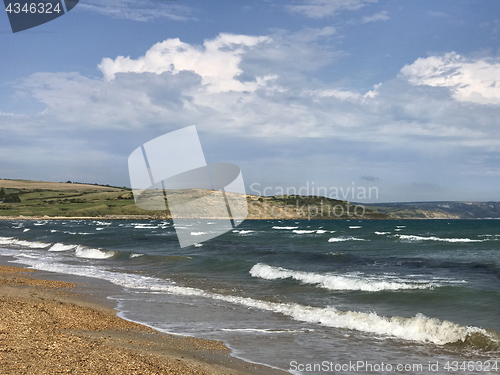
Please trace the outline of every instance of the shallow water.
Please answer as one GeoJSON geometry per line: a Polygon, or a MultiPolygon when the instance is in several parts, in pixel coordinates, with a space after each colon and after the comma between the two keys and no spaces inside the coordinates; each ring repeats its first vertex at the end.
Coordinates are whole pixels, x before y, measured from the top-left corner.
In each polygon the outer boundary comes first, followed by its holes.
{"type": "Polygon", "coordinates": [[[114,297],[123,317],[165,331],[223,340],[239,357],[299,373],[339,373],[350,372],[373,373],[500,373],[494,366],[500,363],[499,334],[500,328],[500,227],[497,220],[317,221],[246,221],[235,230],[207,242],[181,249],[170,221],[69,221],[0,221],[0,255],[14,256],[18,261],[38,269],[104,279],[123,287],[123,293],[114,297]]]}

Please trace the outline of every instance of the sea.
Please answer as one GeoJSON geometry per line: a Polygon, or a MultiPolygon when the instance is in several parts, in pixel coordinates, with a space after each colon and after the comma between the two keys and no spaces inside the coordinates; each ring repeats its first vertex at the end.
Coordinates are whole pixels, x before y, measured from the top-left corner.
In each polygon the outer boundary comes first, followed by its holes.
{"type": "MultiPolygon", "coordinates": [[[[21,264],[35,269],[108,281],[116,285],[119,292],[108,297],[114,301],[121,317],[166,332],[223,341],[237,357],[297,374],[500,374],[500,222],[496,220],[348,220],[312,221],[247,220],[231,231],[205,242],[180,248],[172,220],[133,221],[69,220],[0,221],[0,256],[8,256],[12,265],[21,264]]],[[[211,224],[215,232],[220,223],[214,220],[211,224]]],[[[192,231],[189,235],[200,236],[199,232],[192,231]]]]}

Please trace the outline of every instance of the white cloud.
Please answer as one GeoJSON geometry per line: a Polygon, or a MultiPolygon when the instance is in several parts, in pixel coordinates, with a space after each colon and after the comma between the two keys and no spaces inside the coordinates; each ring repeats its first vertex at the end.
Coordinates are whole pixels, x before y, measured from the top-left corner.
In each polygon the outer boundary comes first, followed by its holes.
{"type": "Polygon", "coordinates": [[[128,153],[142,143],[169,131],[196,124],[202,137],[209,137],[215,160],[235,162],[256,178],[261,178],[263,169],[269,170],[270,178],[283,179],[306,175],[315,165],[317,176],[367,176],[379,176],[389,187],[392,176],[408,176],[408,181],[413,181],[417,172],[428,182],[428,165],[440,162],[435,176],[463,170],[482,170],[470,166],[466,156],[488,152],[496,155],[500,150],[500,135],[497,106],[469,106],[449,96],[445,89],[410,81],[416,77],[430,79],[425,70],[405,67],[400,76],[376,85],[367,93],[332,82],[315,73],[321,68],[335,69],[336,51],[327,49],[321,39],[334,35],[334,29],[305,29],[295,33],[279,30],[268,36],[253,36],[222,34],[199,45],[188,44],[176,39],[169,39],[150,48],[142,57],[135,59],[120,57],[104,60],[100,65],[104,78],[85,77],[78,73],[37,73],[17,83],[16,89],[26,98],[33,97],[46,106],[45,110],[35,115],[0,114],[1,143],[7,140],[25,153],[21,162],[28,164],[30,156],[42,162],[63,159],[69,147],[58,149],[57,143],[74,146],[76,156],[70,163],[60,162],[61,168],[77,165],[84,171],[89,161],[84,157],[86,148],[94,154],[91,163],[99,164],[104,173],[111,173],[112,166],[121,163],[125,166],[128,153]],[[235,160],[220,155],[228,149],[233,149],[235,160]],[[294,168],[294,173],[278,172],[289,167],[294,168]],[[384,159],[390,161],[390,166],[384,167],[384,159]],[[457,155],[463,155],[460,163],[456,162],[457,155]],[[430,160],[424,167],[421,158],[430,160]],[[275,160],[276,164],[271,167],[268,160],[275,160]]]}
{"type": "Polygon", "coordinates": [[[425,58],[419,58],[413,63],[402,68],[400,73],[414,86],[424,85],[438,87],[446,87],[451,91],[453,98],[459,101],[476,103],[481,104],[500,104],[500,59],[468,59],[454,52],[450,52],[442,56],[432,56],[425,58]]]}
{"type": "Polygon", "coordinates": [[[256,77],[255,82],[242,82],[237,79],[242,72],[239,66],[243,55],[249,48],[261,43],[268,43],[272,40],[268,37],[258,37],[242,35],[222,34],[212,40],[206,40],[202,46],[193,46],[182,42],[178,39],[168,39],[155,45],[148,50],[144,56],[135,60],[128,57],[119,56],[115,59],[104,58],[99,66],[106,80],[112,80],[117,73],[142,73],[147,72],[159,74],[166,72],[177,74],[182,71],[190,71],[201,76],[203,84],[207,86],[207,90],[212,93],[230,91],[254,91],[273,76],[256,77]]]}
{"type": "Polygon", "coordinates": [[[222,34],[200,46],[192,45],[176,39],[169,39],[150,48],[143,57],[136,59],[122,57],[104,59],[99,66],[107,80],[84,77],[77,73],[36,73],[18,84],[18,90],[31,95],[47,106],[42,114],[49,127],[65,128],[70,124],[85,124],[85,128],[106,129],[112,131],[145,129],[160,126],[171,129],[199,123],[207,131],[222,134],[241,134],[247,137],[274,138],[334,137],[338,140],[377,142],[388,145],[403,144],[413,138],[410,148],[429,147],[429,140],[442,144],[449,141],[466,146],[497,148],[498,132],[493,132],[495,113],[487,110],[476,113],[464,110],[459,103],[426,84],[425,89],[412,87],[417,84],[415,77],[430,79],[420,67],[420,61],[429,62],[426,58],[402,69],[404,79],[377,85],[366,93],[309,78],[307,68],[313,72],[328,61],[321,62],[321,56],[334,57],[334,52],[326,50],[322,44],[310,43],[311,39],[331,35],[333,30],[306,29],[299,33],[289,34],[281,31],[271,36],[253,36],[222,34]],[[418,72],[409,77],[408,71],[418,72]]]}
{"type": "Polygon", "coordinates": [[[141,0],[140,2],[133,0],[106,0],[105,2],[98,0],[88,0],[83,3],[81,1],[77,9],[84,10],[98,13],[116,18],[128,19],[136,21],[149,22],[158,19],[164,18],[177,21],[183,21],[196,19],[191,16],[192,11],[189,7],[166,1],[161,1],[141,0]]]}
{"type": "Polygon", "coordinates": [[[305,91],[304,95],[310,95],[316,98],[333,97],[342,100],[352,100],[359,99],[363,96],[361,94],[353,92],[347,90],[327,89],[322,90],[305,91]]]}
{"type": "Polygon", "coordinates": [[[387,11],[382,11],[377,13],[376,13],[371,16],[367,16],[363,17],[362,22],[363,23],[375,22],[380,21],[386,21],[390,19],[390,18],[387,11]]]}
{"type": "Polygon", "coordinates": [[[342,10],[357,10],[363,7],[368,3],[377,2],[377,0],[307,0],[298,5],[289,5],[286,7],[289,12],[296,14],[302,14],[310,18],[324,18],[333,15],[342,10]]]}

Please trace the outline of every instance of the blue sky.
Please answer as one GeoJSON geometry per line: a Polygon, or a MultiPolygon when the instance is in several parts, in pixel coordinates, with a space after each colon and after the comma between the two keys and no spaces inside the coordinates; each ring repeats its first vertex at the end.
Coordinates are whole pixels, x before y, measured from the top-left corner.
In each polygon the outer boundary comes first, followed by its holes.
{"type": "Polygon", "coordinates": [[[236,163],[242,170],[248,193],[275,192],[280,188],[313,186],[326,188],[377,187],[378,195],[369,201],[500,200],[500,2],[488,0],[397,1],[353,0],[240,1],[232,0],[203,1],[117,0],[80,0],[79,5],[66,15],[36,28],[12,34],[5,11],[0,16],[0,159],[0,177],[55,181],[77,181],[129,186],[127,158],[141,144],[173,130],[196,124],[207,161],[236,163]]]}

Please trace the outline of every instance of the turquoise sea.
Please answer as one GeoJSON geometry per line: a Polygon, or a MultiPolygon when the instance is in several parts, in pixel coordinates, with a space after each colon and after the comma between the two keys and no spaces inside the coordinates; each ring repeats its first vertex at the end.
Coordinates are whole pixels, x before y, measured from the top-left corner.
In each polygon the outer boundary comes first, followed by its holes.
{"type": "MultiPolygon", "coordinates": [[[[41,220],[37,221],[0,221],[0,255],[13,257],[15,262],[37,269],[110,281],[121,288],[120,293],[109,297],[115,300],[121,317],[148,325],[162,331],[222,340],[238,357],[280,368],[295,374],[356,373],[391,374],[500,374],[500,222],[496,220],[418,220],[246,221],[234,230],[209,241],[180,249],[172,221],[41,220]]],[[[211,223],[216,231],[218,222],[211,223]]]]}

